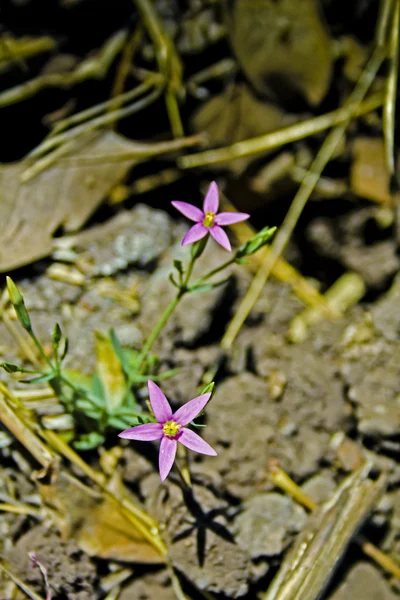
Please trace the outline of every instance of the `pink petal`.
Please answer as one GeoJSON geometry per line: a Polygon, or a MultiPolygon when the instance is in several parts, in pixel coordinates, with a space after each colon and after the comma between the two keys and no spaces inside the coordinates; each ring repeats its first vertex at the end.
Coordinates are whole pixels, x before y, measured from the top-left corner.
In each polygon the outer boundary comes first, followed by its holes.
{"type": "Polygon", "coordinates": [[[162,426],[158,423],[149,423],[147,424],[139,425],[135,427],[130,428],[120,433],[119,437],[133,440],[144,441],[150,441],[157,440],[162,438],[164,434],[163,433],[162,426]]]}
{"type": "Polygon", "coordinates": [[[211,235],[215,240],[218,244],[219,244],[225,249],[229,251],[231,251],[231,245],[229,241],[229,239],[227,235],[223,229],[217,225],[213,225],[215,226],[213,227],[209,230],[211,235]]]}
{"type": "Polygon", "coordinates": [[[183,426],[187,425],[191,421],[198,416],[211,397],[211,393],[206,393],[191,400],[182,406],[175,412],[173,416],[173,420],[183,426]]]}
{"type": "Polygon", "coordinates": [[[188,448],[199,453],[208,455],[213,456],[217,455],[216,451],[206,442],[202,438],[192,431],[188,429],[184,428],[181,433],[179,437],[179,442],[188,448]]]}
{"type": "Polygon", "coordinates": [[[214,180],[210,185],[206,194],[203,204],[203,209],[204,213],[209,212],[216,214],[218,210],[219,202],[219,195],[218,186],[214,180]]]}
{"type": "Polygon", "coordinates": [[[202,223],[198,223],[191,227],[185,236],[182,241],[182,246],[184,246],[198,241],[207,235],[209,231],[202,223]]]}
{"type": "Polygon", "coordinates": [[[177,449],[177,440],[164,436],[161,441],[160,447],[159,460],[159,468],[161,480],[164,481],[168,475],[171,469],[174,462],[177,449]]]}
{"type": "Polygon", "coordinates": [[[172,416],[172,410],[167,399],[161,390],[153,381],[149,380],[148,383],[148,387],[151,406],[154,414],[156,418],[159,423],[164,423],[169,420],[172,416]]]}
{"type": "Polygon", "coordinates": [[[223,226],[234,224],[248,219],[250,215],[246,213],[234,212],[222,212],[217,214],[214,220],[215,224],[223,226]]]}
{"type": "Polygon", "coordinates": [[[193,221],[198,222],[204,220],[204,213],[198,208],[188,203],[180,201],[174,201],[170,203],[186,217],[193,221]]]}

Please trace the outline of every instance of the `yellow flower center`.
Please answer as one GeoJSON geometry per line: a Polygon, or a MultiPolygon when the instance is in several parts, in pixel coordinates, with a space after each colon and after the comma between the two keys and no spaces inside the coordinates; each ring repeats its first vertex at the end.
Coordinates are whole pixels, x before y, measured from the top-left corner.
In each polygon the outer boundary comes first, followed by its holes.
{"type": "Polygon", "coordinates": [[[163,433],[168,437],[175,437],[179,431],[180,427],[182,426],[174,421],[170,420],[170,421],[165,422],[163,426],[163,433]]]}
{"type": "Polygon", "coordinates": [[[207,211],[203,220],[203,225],[208,228],[210,228],[214,226],[214,220],[216,215],[214,213],[207,211]]]}

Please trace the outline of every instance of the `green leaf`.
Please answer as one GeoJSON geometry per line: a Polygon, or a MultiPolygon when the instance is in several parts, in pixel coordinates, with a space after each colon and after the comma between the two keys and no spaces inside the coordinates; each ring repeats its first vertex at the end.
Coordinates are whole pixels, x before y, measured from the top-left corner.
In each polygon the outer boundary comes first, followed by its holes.
{"type": "Polygon", "coordinates": [[[92,409],[88,408],[84,410],[79,411],[87,417],[97,422],[100,422],[102,418],[104,413],[100,410],[95,407],[92,407],[92,409]]]}
{"type": "MultiPolygon", "coordinates": [[[[178,374],[181,369],[172,369],[157,375],[151,375],[152,381],[163,381],[168,379],[178,374]]],[[[145,383],[149,380],[149,375],[141,375],[135,373],[131,374],[131,383],[145,383]]]]}
{"type": "Polygon", "coordinates": [[[68,352],[69,346],[69,342],[68,337],[65,336],[64,339],[64,344],[60,357],[60,361],[62,362],[65,358],[68,352]]]}
{"type": "Polygon", "coordinates": [[[191,292],[195,293],[200,292],[206,292],[212,290],[215,286],[215,284],[203,284],[199,285],[195,285],[191,287],[188,288],[188,291],[191,292]]]}
{"type": "Polygon", "coordinates": [[[204,428],[207,426],[204,424],[198,424],[193,421],[192,422],[191,420],[190,425],[196,428],[204,428]]]}
{"type": "Polygon", "coordinates": [[[174,286],[179,289],[180,289],[181,286],[176,282],[174,278],[172,273],[169,274],[169,279],[174,286]]]}
{"type": "Polygon", "coordinates": [[[89,432],[91,433],[81,435],[78,439],[73,442],[74,447],[79,450],[90,450],[95,448],[104,443],[105,437],[101,434],[97,432],[89,432]]]}
{"type": "Polygon", "coordinates": [[[212,393],[211,394],[210,400],[215,390],[215,382],[211,382],[205,386],[201,392],[200,396],[201,395],[208,393],[212,393]]]}
{"type": "Polygon", "coordinates": [[[55,378],[54,372],[50,372],[28,380],[22,380],[21,382],[25,384],[35,384],[40,383],[47,382],[55,378]]]}
{"type": "Polygon", "coordinates": [[[52,335],[52,342],[53,354],[55,361],[56,364],[59,368],[59,362],[58,351],[60,342],[62,338],[62,332],[60,327],[58,323],[56,323],[53,330],[52,335]]]}
{"type": "Polygon", "coordinates": [[[103,387],[105,400],[108,408],[108,412],[112,413],[123,401],[126,391],[126,380],[122,365],[118,355],[114,348],[111,339],[97,331],[95,334],[95,348],[97,360],[97,373],[103,387]]]}
{"type": "Polygon", "coordinates": [[[114,329],[110,329],[110,339],[114,350],[117,356],[126,375],[128,375],[130,367],[129,358],[127,352],[123,349],[117,336],[114,329]]]}
{"type": "Polygon", "coordinates": [[[223,285],[229,281],[231,276],[229,274],[229,276],[223,279],[213,283],[196,285],[196,284],[193,286],[188,288],[189,291],[194,292],[205,292],[223,285]]]}
{"type": "Polygon", "coordinates": [[[78,398],[76,401],[75,405],[77,409],[83,412],[88,413],[88,412],[95,413],[98,417],[103,411],[103,407],[99,406],[92,402],[90,398],[82,397],[84,398],[78,398]]]}
{"type": "Polygon", "coordinates": [[[174,259],[173,264],[175,268],[181,276],[184,274],[183,264],[181,260],[174,259]]]}
{"type": "Polygon", "coordinates": [[[21,293],[16,285],[11,278],[7,276],[6,280],[7,282],[7,287],[10,300],[13,305],[18,318],[23,328],[28,331],[31,331],[32,329],[30,318],[26,309],[23,297],[21,293]]]}
{"type": "Polygon", "coordinates": [[[62,370],[62,378],[69,383],[73,387],[75,391],[80,392],[84,394],[92,390],[92,377],[77,370],[73,369],[66,368],[62,370]]]}
{"type": "Polygon", "coordinates": [[[241,246],[239,248],[236,253],[236,262],[246,256],[253,254],[258,250],[267,244],[275,233],[277,228],[275,227],[265,227],[257,233],[249,240],[241,246]]]}
{"type": "Polygon", "coordinates": [[[126,417],[126,418],[122,417],[118,417],[117,416],[113,417],[110,417],[107,422],[108,426],[112,427],[116,429],[122,430],[135,426],[139,424],[139,420],[126,417]]]}
{"type": "Polygon", "coordinates": [[[124,411],[125,410],[130,411],[130,413],[134,412],[134,409],[138,408],[138,405],[135,396],[132,391],[133,390],[129,390],[126,394],[125,396],[123,405],[120,407],[120,411],[124,411]]]}
{"type": "Polygon", "coordinates": [[[53,348],[57,349],[61,340],[62,336],[62,331],[58,323],[56,323],[53,330],[52,335],[53,348]]]}
{"type": "Polygon", "coordinates": [[[35,374],[39,372],[35,370],[26,369],[12,363],[6,362],[2,362],[4,363],[0,363],[0,367],[4,369],[7,373],[22,373],[35,374]]]}

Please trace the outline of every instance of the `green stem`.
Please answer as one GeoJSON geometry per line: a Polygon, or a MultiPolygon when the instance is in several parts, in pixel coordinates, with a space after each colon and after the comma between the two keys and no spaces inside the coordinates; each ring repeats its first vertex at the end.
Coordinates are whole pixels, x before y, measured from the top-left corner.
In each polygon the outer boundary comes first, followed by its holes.
{"type": "Polygon", "coordinates": [[[175,309],[179,302],[183,294],[180,289],[176,296],[168,305],[164,311],[161,317],[152,330],[144,345],[140,354],[138,358],[138,367],[137,365],[138,372],[140,372],[151,349],[155,341],[171,315],[175,309]]]}
{"type": "Polygon", "coordinates": [[[224,263],[218,267],[215,268],[195,282],[193,286],[201,285],[202,283],[206,281],[219,272],[223,270],[232,264],[236,261],[236,254],[235,256],[224,263]]]}
{"type": "Polygon", "coordinates": [[[44,350],[40,342],[36,336],[32,328],[31,327],[27,329],[27,331],[39,351],[40,355],[44,358],[47,364],[48,364],[52,371],[55,371],[54,366],[44,351],[44,350]]]}
{"type": "Polygon", "coordinates": [[[144,365],[146,359],[155,341],[183,296],[188,292],[188,285],[196,259],[196,257],[192,257],[188,266],[184,282],[182,284],[175,298],[167,306],[159,320],[154,327],[146,341],[138,358],[138,364],[137,368],[139,373],[140,373],[144,365]]]}
{"type": "Polygon", "coordinates": [[[188,268],[185,279],[179,292],[183,292],[182,295],[186,292],[190,277],[191,277],[194,266],[196,259],[195,257],[191,257],[190,264],[189,262],[188,268]]]}

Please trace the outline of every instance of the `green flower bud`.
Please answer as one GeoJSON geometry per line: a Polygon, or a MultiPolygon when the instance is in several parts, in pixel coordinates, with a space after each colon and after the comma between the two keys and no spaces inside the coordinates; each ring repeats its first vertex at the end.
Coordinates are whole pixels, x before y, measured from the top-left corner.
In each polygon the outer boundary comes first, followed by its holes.
{"type": "Polygon", "coordinates": [[[243,257],[253,254],[268,243],[274,234],[277,228],[275,227],[265,227],[256,234],[249,240],[241,246],[239,248],[236,253],[236,258],[240,262],[243,257]]]}
{"type": "Polygon", "coordinates": [[[25,330],[30,331],[31,329],[31,322],[27,311],[24,302],[23,297],[20,291],[11,278],[7,276],[6,280],[7,282],[7,287],[10,300],[13,305],[16,312],[18,318],[22,326],[25,330]]]}

